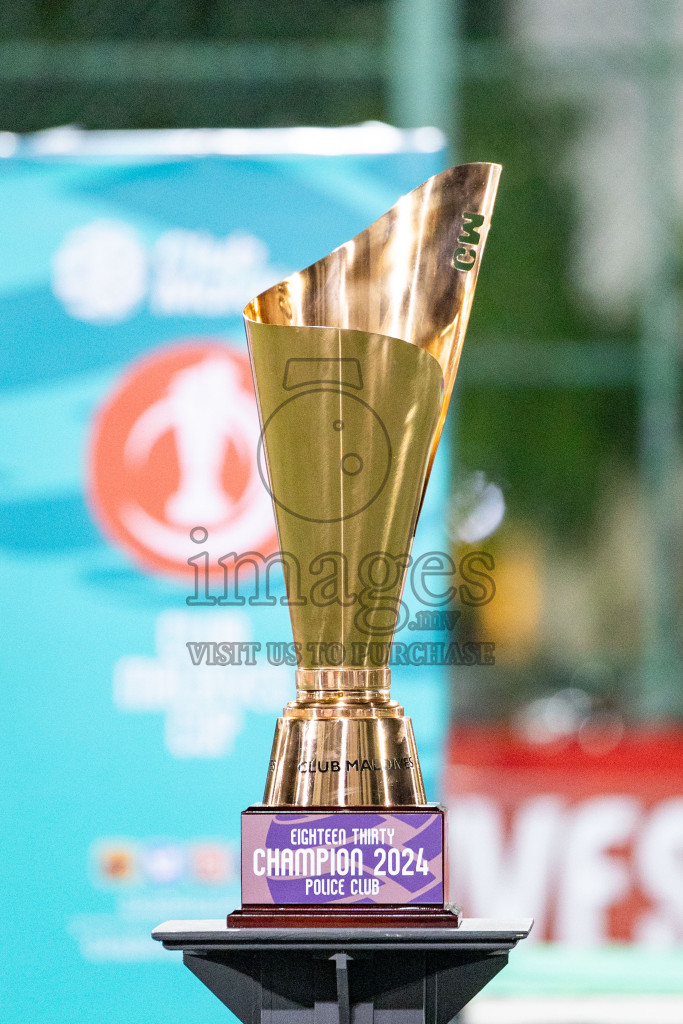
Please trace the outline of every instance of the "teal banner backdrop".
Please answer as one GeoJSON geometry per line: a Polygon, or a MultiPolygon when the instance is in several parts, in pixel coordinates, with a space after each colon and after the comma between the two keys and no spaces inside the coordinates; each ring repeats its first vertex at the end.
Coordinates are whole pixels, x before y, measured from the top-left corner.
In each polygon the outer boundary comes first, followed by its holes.
{"type": "MultiPolygon", "coordinates": [[[[258,428],[240,310],[252,296],[355,235],[408,191],[445,166],[444,140],[433,128],[404,133],[380,124],[349,128],[143,133],[86,133],[64,129],[25,139],[0,138],[0,324],[2,356],[0,495],[4,722],[0,752],[4,789],[2,858],[5,923],[2,1017],[5,1024],[114,1024],[225,1020],[225,1009],[148,934],[164,919],[221,918],[239,903],[240,811],[262,797],[276,717],[294,694],[291,635],[281,576],[255,594],[258,559],[240,567],[236,593],[244,602],[219,605],[227,573],[244,552],[268,553],[276,547],[272,511],[255,463],[258,428]]],[[[406,595],[413,632],[400,634],[415,665],[393,667],[395,694],[412,714],[429,799],[437,799],[446,721],[446,667],[428,663],[439,633],[433,595],[448,588],[438,557],[426,590],[406,595]]],[[[448,551],[445,529],[448,451],[442,444],[420,523],[415,554],[448,551]]]]}

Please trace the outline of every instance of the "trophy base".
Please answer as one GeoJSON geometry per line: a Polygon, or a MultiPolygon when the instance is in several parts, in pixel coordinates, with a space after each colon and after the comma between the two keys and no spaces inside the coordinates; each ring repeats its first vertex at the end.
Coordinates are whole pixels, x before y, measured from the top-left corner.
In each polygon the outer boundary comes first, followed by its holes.
{"type": "Polygon", "coordinates": [[[411,721],[391,708],[392,717],[366,715],[355,717],[352,711],[348,717],[284,717],[278,718],[263,801],[267,807],[379,807],[415,807],[427,803],[411,721]]]}
{"type": "Polygon", "coordinates": [[[276,809],[257,804],[243,812],[241,856],[242,907],[227,917],[228,928],[343,928],[374,927],[387,929],[458,927],[461,913],[448,901],[445,871],[445,809],[435,803],[420,807],[276,809]]]}
{"type": "Polygon", "coordinates": [[[227,928],[380,928],[390,930],[401,928],[459,928],[462,918],[461,909],[452,905],[431,908],[403,906],[362,908],[326,907],[314,908],[303,906],[244,906],[227,916],[227,928]]]}

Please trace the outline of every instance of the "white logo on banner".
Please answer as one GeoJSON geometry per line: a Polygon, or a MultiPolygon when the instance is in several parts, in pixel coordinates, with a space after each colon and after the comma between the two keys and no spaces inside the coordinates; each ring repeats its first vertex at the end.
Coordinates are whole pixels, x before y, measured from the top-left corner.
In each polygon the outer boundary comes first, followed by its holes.
{"type": "Polygon", "coordinates": [[[91,502],[108,535],[148,569],[173,573],[191,584],[193,573],[187,560],[205,541],[218,577],[224,578],[218,559],[230,551],[274,551],[276,543],[271,501],[257,473],[255,455],[259,437],[259,425],[247,357],[208,337],[156,351],[130,367],[119,385],[107,398],[96,419],[88,459],[91,502]]]}
{"type": "Polygon", "coordinates": [[[222,316],[239,313],[250,298],[286,275],[286,269],[270,263],[268,247],[264,241],[247,232],[236,231],[223,238],[206,233],[176,228],[163,233],[150,245],[131,224],[113,219],[100,219],[69,231],[54,256],[52,267],[52,290],[68,314],[78,320],[96,324],[114,324],[130,319],[147,301],[149,313],[158,316],[222,316]]]}
{"type": "Polygon", "coordinates": [[[231,547],[248,548],[254,537],[262,538],[271,531],[272,516],[270,503],[257,474],[253,472],[239,500],[232,501],[221,484],[227,445],[232,444],[246,463],[250,462],[258,442],[259,426],[251,396],[241,390],[236,371],[227,358],[222,355],[207,358],[177,373],[171,381],[166,395],[148,407],[132,427],[124,449],[124,459],[136,464],[144,464],[158,440],[169,431],[173,433],[179,468],[179,485],[165,502],[166,524],[151,516],[141,506],[131,503],[122,510],[122,519],[130,531],[152,552],[184,562],[188,552],[187,528],[199,522],[221,527],[213,538],[214,546],[227,550],[231,547]]]}
{"type": "Polygon", "coordinates": [[[148,257],[144,246],[136,231],[124,222],[102,219],[75,229],[68,233],[53,259],[52,274],[52,290],[69,315],[76,319],[93,323],[115,323],[128,319],[142,303],[148,287],[148,257]]]}
{"type": "Polygon", "coordinates": [[[114,666],[113,695],[115,706],[123,712],[163,714],[165,719],[165,747],[176,758],[217,758],[229,754],[245,725],[246,711],[265,714],[279,713],[289,698],[291,675],[267,665],[209,666],[205,664],[193,665],[186,646],[187,642],[229,638],[239,643],[249,641],[250,623],[247,616],[228,612],[197,614],[169,611],[158,616],[156,627],[156,657],[124,656],[114,666]]]}

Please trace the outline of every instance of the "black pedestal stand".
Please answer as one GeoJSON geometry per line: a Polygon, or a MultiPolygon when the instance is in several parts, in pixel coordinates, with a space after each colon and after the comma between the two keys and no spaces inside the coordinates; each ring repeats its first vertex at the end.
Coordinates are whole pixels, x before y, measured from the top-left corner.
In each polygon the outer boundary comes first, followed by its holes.
{"type": "Polygon", "coordinates": [[[227,928],[225,921],[171,921],[157,927],[152,935],[168,949],[182,950],[185,965],[245,1024],[445,1024],[507,964],[509,950],[530,932],[532,919],[513,920],[465,919],[459,928],[404,928],[391,931],[378,928],[227,928]]]}

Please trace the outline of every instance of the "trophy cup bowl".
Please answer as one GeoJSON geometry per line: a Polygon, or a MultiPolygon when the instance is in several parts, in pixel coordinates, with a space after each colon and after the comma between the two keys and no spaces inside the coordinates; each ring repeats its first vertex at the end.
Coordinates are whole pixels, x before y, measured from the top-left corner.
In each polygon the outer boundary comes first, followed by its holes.
{"type": "Polygon", "coordinates": [[[261,427],[258,461],[262,480],[272,496],[298,663],[295,696],[277,723],[263,803],[272,808],[415,807],[427,802],[411,722],[390,694],[390,655],[393,635],[406,610],[401,598],[417,521],[454,383],[500,174],[499,165],[476,162],[440,173],[404,197],[371,226],[317,262],[266,290],[247,305],[244,314],[261,427]]]}

